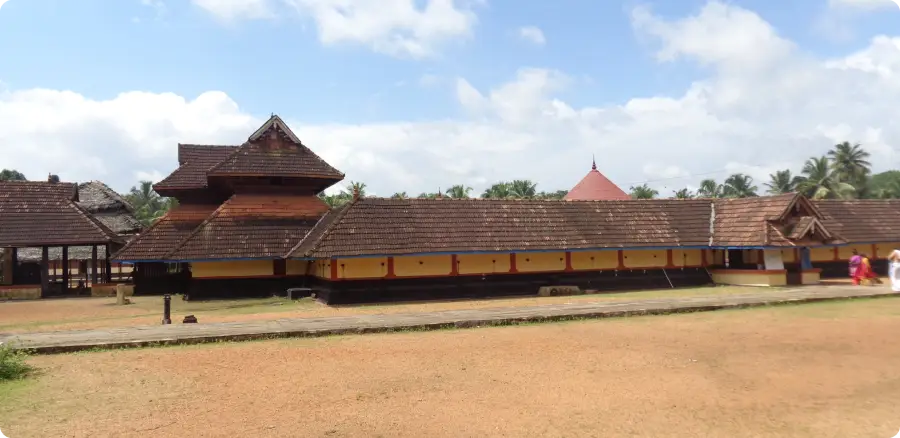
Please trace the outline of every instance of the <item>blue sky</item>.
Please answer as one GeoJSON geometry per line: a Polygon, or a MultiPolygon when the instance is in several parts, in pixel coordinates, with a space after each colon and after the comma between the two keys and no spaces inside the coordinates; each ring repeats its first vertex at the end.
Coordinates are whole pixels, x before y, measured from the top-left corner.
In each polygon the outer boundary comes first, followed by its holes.
{"type": "MultiPolygon", "coordinates": [[[[253,123],[274,112],[291,121],[318,127],[333,125],[362,128],[395,124],[483,123],[484,113],[476,116],[459,100],[460,78],[485,95],[513,80],[523,67],[563,72],[567,83],[540,95],[548,102],[559,101],[576,110],[621,108],[634,99],[658,97],[681,99],[696,82],[723,80],[723,60],[708,61],[699,50],[684,46],[675,62],[660,62],[656,52],[667,43],[658,35],[635,28],[634,9],[647,6],[659,23],[672,23],[698,16],[710,2],[698,0],[660,2],[564,0],[560,2],[495,0],[454,3],[475,19],[468,31],[427,40],[432,51],[424,57],[378,50],[364,35],[332,44],[323,42],[323,21],[311,9],[300,12],[279,0],[268,1],[273,17],[259,18],[251,12],[224,19],[199,1],[179,0],[10,0],[0,8],[0,82],[8,92],[39,89],[73,92],[90,101],[111,102],[124,92],[173,93],[190,101],[208,91],[222,91],[253,123]],[[542,45],[521,37],[521,27],[538,27],[546,40],[542,45]]],[[[780,38],[797,47],[790,57],[815,59],[824,62],[867,49],[876,35],[890,35],[900,22],[900,11],[886,7],[833,5],[824,0],[798,0],[786,3],[767,0],[721,2],[725,21],[730,13],[743,11],[754,14],[780,38]]],[[[104,165],[99,177],[109,174],[119,188],[138,175],[164,174],[171,170],[171,149],[152,156],[151,165],[130,162],[127,172],[104,165]]],[[[691,175],[730,164],[720,159],[703,164],[676,163],[683,171],[674,171],[686,186],[695,182],[691,175]]],[[[488,184],[492,167],[447,174],[445,186],[463,177],[469,185],[488,184]]],[[[614,164],[610,170],[622,184],[656,178],[643,165],[626,172],[614,164]]],[[[520,144],[549,153],[554,149],[552,132],[566,126],[555,126],[542,133],[538,144],[520,144]]],[[[401,20],[386,20],[387,34],[409,32],[401,20]]],[[[378,174],[345,158],[345,166],[360,166],[359,175],[371,180],[378,174]]],[[[381,191],[401,190],[401,181],[385,179],[381,191]]],[[[554,187],[563,187],[578,176],[552,179],[554,187]]],[[[87,179],[89,167],[70,172],[72,178],[87,179]]],[[[516,127],[504,122],[503,130],[514,139],[516,127]]],[[[299,0],[297,4],[328,4],[330,0],[299,0]]],[[[867,127],[850,125],[861,137],[867,127]]],[[[424,168],[409,163],[406,172],[424,168]]],[[[525,173],[536,179],[540,168],[525,173]]],[[[840,118],[828,122],[836,126],[845,122],[840,118]]],[[[671,159],[659,162],[660,166],[672,165],[671,159]]],[[[604,142],[602,131],[593,141],[604,142]]],[[[34,172],[44,170],[31,163],[34,172]]],[[[420,8],[428,2],[415,0],[420,8]]]]}

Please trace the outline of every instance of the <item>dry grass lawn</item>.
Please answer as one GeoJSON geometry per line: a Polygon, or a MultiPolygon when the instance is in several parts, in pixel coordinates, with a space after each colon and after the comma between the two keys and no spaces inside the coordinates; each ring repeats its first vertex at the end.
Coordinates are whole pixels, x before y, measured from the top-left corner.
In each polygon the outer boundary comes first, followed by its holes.
{"type": "Polygon", "coordinates": [[[0,384],[0,428],[9,437],[180,437],[184,436],[339,437],[632,437],[891,437],[900,429],[896,402],[900,389],[900,342],[900,299],[881,299],[717,312],[435,332],[421,332],[97,352],[30,358],[42,373],[27,381],[0,384]]]}
{"type": "MultiPolygon", "coordinates": [[[[200,323],[225,322],[287,318],[336,316],[363,314],[414,312],[551,304],[574,302],[598,302],[614,300],[641,299],[682,296],[698,296],[716,294],[758,293],[760,288],[720,286],[693,288],[565,297],[535,297],[369,305],[331,307],[320,304],[310,299],[291,301],[280,298],[185,302],[178,296],[174,296],[172,302],[172,322],[179,322],[185,315],[194,314],[200,323]]],[[[14,333],[150,325],[160,324],[162,316],[162,296],[150,297],[131,297],[133,304],[125,306],[115,306],[115,298],[93,298],[55,299],[21,302],[0,302],[0,333],[14,333]]]]}

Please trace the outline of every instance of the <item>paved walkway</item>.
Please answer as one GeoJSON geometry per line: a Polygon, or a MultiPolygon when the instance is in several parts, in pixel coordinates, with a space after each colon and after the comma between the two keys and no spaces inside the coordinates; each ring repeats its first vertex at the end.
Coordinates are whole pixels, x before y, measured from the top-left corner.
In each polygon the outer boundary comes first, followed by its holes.
{"type": "Polygon", "coordinates": [[[119,348],[174,344],[190,344],[221,341],[233,341],[289,337],[302,337],[458,327],[469,327],[584,318],[594,318],[704,311],[724,309],[857,298],[900,296],[885,287],[864,287],[831,286],[772,290],[764,289],[752,294],[665,298],[661,299],[549,305],[415,313],[386,314],[339,317],[282,319],[266,321],[202,324],[183,324],[21,334],[0,337],[2,343],[44,354],[76,351],[99,348],[119,348]]]}

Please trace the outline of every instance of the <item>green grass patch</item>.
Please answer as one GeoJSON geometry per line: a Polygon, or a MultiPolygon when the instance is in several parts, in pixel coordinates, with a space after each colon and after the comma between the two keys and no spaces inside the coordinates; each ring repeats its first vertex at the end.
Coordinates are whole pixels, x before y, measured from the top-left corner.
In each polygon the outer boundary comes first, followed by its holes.
{"type": "Polygon", "coordinates": [[[0,345],[0,381],[6,381],[22,379],[35,370],[26,362],[27,354],[24,352],[15,350],[7,346],[0,345]]]}

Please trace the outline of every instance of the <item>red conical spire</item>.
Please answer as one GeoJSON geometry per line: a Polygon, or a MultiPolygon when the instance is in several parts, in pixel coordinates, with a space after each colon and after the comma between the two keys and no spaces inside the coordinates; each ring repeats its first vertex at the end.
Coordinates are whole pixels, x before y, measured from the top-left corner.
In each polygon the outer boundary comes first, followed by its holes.
{"type": "Polygon", "coordinates": [[[564,199],[569,200],[625,200],[632,198],[627,194],[616,185],[597,170],[595,158],[592,157],[592,167],[590,172],[566,195],[564,199]]]}

